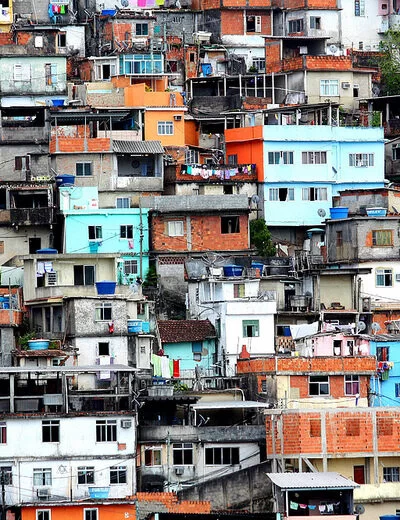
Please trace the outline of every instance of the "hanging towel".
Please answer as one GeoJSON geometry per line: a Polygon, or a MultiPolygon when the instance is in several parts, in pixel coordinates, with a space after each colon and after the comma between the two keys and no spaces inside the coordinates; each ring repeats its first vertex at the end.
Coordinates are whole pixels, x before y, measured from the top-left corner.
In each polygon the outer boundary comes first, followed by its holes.
{"type": "Polygon", "coordinates": [[[290,509],[297,510],[298,508],[298,503],[291,501],[290,502],[290,509]]]}
{"type": "Polygon", "coordinates": [[[162,375],[161,364],[161,357],[154,354],[152,354],[151,361],[151,362],[153,366],[153,375],[156,376],[160,376],[162,375]]]}
{"type": "Polygon", "coordinates": [[[180,376],[180,361],[178,360],[173,360],[173,378],[179,378],[180,376]]]}
{"type": "Polygon", "coordinates": [[[316,505],[310,505],[308,506],[309,510],[315,510],[316,509],[316,505]]]}
{"type": "Polygon", "coordinates": [[[44,268],[45,272],[52,272],[53,270],[52,262],[44,262],[44,268]]]}
{"type": "Polygon", "coordinates": [[[134,243],[133,239],[129,239],[128,241],[128,245],[129,249],[134,249],[134,243]]]}
{"type": "Polygon", "coordinates": [[[307,504],[299,504],[300,508],[303,509],[307,509],[307,504]]]}
{"type": "Polygon", "coordinates": [[[146,7],[146,0],[138,0],[138,7],[146,7]]]}
{"type": "Polygon", "coordinates": [[[333,505],[334,504],[327,504],[326,509],[328,513],[333,513],[334,510],[333,505]]]}
{"type": "Polygon", "coordinates": [[[163,6],[165,2],[163,1],[165,0],[156,0],[156,5],[163,6]]]}
{"type": "Polygon", "coordinates": [[[66,6],[65,5],[61,5],[60,8],[60,14],[65,14],[66,12],[66,8],[65,8],[66,6]]]}
{"type": "Polygon", "coordinates": [[[171,378],[171,374],[169,358],[165,356],[161,357],[161,376],[164,378],[171,378]]]}
{"type": "Polygon", "coordinates": [[[37,265],[37,274],[39,275],[43,275],[45,273],[45,269],[44,262],[38,262],[37,265]]]}
{"type": "Polygon", "coordinates": [[[323,513],[325,512],[326,506],[324,505],[319,505],[318,507],[320,512],[323,513]]]}

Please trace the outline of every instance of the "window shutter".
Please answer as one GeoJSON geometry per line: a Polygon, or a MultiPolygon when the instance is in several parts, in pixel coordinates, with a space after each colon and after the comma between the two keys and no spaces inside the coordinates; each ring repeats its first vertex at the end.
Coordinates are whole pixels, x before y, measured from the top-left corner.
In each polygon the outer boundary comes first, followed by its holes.
{"type": "Polygon", "coordinates": [[[255,16],[255,32],[261,33],[261,16],[255,16]]]}

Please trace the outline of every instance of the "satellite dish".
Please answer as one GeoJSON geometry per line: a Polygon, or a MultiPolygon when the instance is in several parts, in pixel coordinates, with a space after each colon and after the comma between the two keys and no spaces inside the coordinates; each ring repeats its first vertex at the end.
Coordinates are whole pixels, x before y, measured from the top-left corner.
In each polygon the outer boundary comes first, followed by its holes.
{"type": "Polygon", "coordinates": [[[317,212],[320,217],[324,217],[326,216],[326,212],[323,208],[319,208],[317,212]]]}
{"type": "Polygon", "coordinates": [[[361,321],[358,321],[356,324],[356,333],[358,333],[366,329],[366,326],[365,322],[361,321]]]}
{"type": "Polygon", "coordinates": [[[255,194],[251,196],[251,202],[254,204],[258,204],[260,200],[259,196],[255,194]]]}
{"type": "Polygon", "coordinates": [[[360,515],[358,514],[363,514],[365,511],[365,507],[361,504],[356,504],[354,510],[355,510],[354,513],[360,515]]]}
{"type": "Polygon", "coordinates": [[[336,45],[332,44],[329,47],[329,51],[333,54],[337,52],[338,49],[336,45]]]}
{"type": "Polygon", "coordinates": [[[121,5],[124,7],[128,7],[129,5],[129,0],[120,0],[121,5]]]}
{"type": "Polygon", "coordinates": [[[381,328],[381,327],[378,322],[373,322],[371,326],[372,330],[375,332],[379,331],[381,328]]]}

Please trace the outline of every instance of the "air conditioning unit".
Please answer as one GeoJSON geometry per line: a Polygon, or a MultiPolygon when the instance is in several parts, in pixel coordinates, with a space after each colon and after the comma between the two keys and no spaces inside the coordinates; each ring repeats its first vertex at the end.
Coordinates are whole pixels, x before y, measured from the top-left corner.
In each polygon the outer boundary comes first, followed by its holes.
{"type": "Polygon", "coordinates": [[[177,121],[181,121],[182,119],[182,115],[174,115],[174,120],[177,121]]]}
{"type": "Polygon", "coordinates": [[[395,278],[396,282],[400,282],[400,273],[396,273],[395,278]]]}
{"type": "Polygon", "coordinates": [[[50,488],[41,488],[37,489],[37,497],[41,500],[48,500],[51,496],[51,492],[50,488]]]}
{"type": "Polygon", "coordinates": [[[359,84],[353,84],[353,88],[355,89],[359,89],[359,87],[360,89],[359,84]]]}
{"type": "Polygon", "coordinates": [[[343,89],[349,89],[351,85],[350,86],[350,82],[342,82],[341,86],[342,86],[343,89]]]}
{"type": "Polygon", "coordinates": [[[182,467],[179,467],[175,468],[175,474],[178,475],[183,475],[184,473],[184,468],[182,467]]]}
{"type": "Polygon", "coordinates": [[[150,10],[144,10],[143,13],[145,16],[149,16],[149,17],[153,15],[153,12],[150,10]]]}
{"type": "Polygon", "coordinates": [[[132,427],[132,421],[130,420],[121,420],[121,428],[128,429],[132,427]]]}
{"type": "Polygon", "coordinates": [[[57,272],[47,272],[49,273],[45,273],[45,285],[46,287],[55,286],[57,285],[57,272]]]}

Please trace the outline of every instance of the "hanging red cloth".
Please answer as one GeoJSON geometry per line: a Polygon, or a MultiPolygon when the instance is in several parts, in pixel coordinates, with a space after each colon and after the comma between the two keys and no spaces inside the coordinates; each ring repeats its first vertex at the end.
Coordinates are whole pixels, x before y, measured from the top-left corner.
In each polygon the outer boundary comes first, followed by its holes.
{"type": "Polygon", "coordinates": [[[180,360],[173,360],[173,378],[179,378],[180,376],[180,360]]]}

